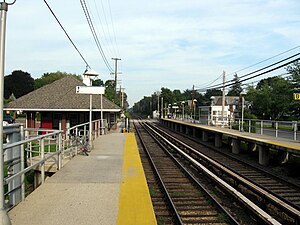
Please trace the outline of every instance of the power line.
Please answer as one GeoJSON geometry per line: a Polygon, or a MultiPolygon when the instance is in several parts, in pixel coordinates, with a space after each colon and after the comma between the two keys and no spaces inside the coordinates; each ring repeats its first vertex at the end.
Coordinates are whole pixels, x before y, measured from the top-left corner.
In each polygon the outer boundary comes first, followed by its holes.
{"type": "MultiPolygon", "coordinates": [[[[211,85],[223,76],[223,72],[221,75],[220,73],[220,76],[211,82],[205,83],[207,84],[203,84],[202,86],[207,85],[211,85]]],[[[200,89],[201,89],[201,86],[194,86],[196,87],[200,89]]]]}
{"type": "Polygon", "coordinates": [[[110,42],[108,39],[109,35],[107,35],[103,25],[102,20],[100,16],[100,14],[98,8],[98,4],[97,6],[96,0],[94,0],[94,4],[96,11],[98,19],[100,23],[101,27],[105,42],[106,42],[107,46],[110,46],[112,47],[110,48],[108,48],[111,55],[114,55],[115,54],[113,50],[114,50],[113,47],[113,46],[111,46],[111,40],[110,42]]]}
{"type": "Polygon", "coordinates": [[[113,72],[113,70],[108,61],[103,50],[99,40],[97,34],[95,30],[90,16],[85,0],[80,0],[83,10],[89,26],[91,31],[96,44],[99,52],[106,66],[110,72],[113,72]]]}
{"type": "MultiPolygon", "coordinates": [[[[244,75],[238,78],[241,78],[246,77],[261,71],[276,65],[288,60],[297,56],[300,55],[300,53],[296,53],[298,54],[295,54],[291,56],[277,62],[270,65],[266,66],[262,68],[249,73],[244,75]]],[[[214,85],[204,88],[206,89],[210,89],[217,88],[217,87],[222,85],[221,83],[219,84],[214,85]]],[[[235,81],[236,80],[233,79],[226,81],[225,84],[231,83],[235,81]]],[[[229,86],[231,85],[226,85],[229,86]]],[[[289,62],[288,64],[290,64],[289,62]]]]}
{"type": "MultiPolygon", "coordinates": [[[[300,60],[300,57],[299,57],[295,59],[282,65],[276,67],[269,70],[253,76],[251,77],[246,78],[242,80],[238,81],[238,83],[241,83],[248,80],[255,78],[259,76],[261,76],[274,71],[281,68],[286,66],[299,60],[300,60]]],[[[225,85],[221,85],[218,87],[215,88],[217,89],[224,87],[227,87],[233,85],[233,83],[225,85]]]]}
{"type": "Polygon", "coordinates": [[[116,54],[116,50],[114,49],[114,45],[111,37],[111,33],[109,28],[111,27],[108,25],[108,23],[107,18],[103,2],[103,0],[101,0],[101,4],[104,17],[104,21],[105,21],[108,33],[109,39],[112,45],[115,52],[116,54]]]}
{"type": "Polygon", "coordinates": [[[300,45],[297,46],[292,48],[278,54],[263,60],[251,65],[246,67],[234,72],[229,74],[229,75],[233,75],[234,74],[242,71],[252,67],[258,65],[262,63],[270,60],[284,54],[296,49],[300,47],[300,45]]]}
{"type": "Polygon", "coordinates": [[[120,54],[117,41],[116,39],[116,35],[113,19],[111,7],[110,0],[107,0],[109,7],[110,17],[112,25],[113,33],[114,35],[114,39],[118,55],[120,55],[120,54]]]}
{"type": "Polygon", "coordinates": [[[85,63],[88,68],[91,68],[88,63],[79,50],[76,46],[75,44],[70,37],[61,23],[58,19],[54,12],[51,8],[49,4],[48,4],[46,0],[44,0],[44,2],[47,6],[50,11],[60,26],[69,40],[72,44],[82,59],[85,63]]]}

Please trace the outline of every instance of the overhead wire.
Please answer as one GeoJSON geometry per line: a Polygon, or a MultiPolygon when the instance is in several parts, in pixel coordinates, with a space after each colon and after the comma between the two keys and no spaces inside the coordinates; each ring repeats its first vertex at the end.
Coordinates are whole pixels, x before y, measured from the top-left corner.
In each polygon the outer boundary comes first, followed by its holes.
{"type": "Polygon", "coordinates": [[[120,57],[120,53],[117,40],[116,39],[116,35],[114,23],[112,13],[111,7],[110,0],[107,0],[109,8],[111,22],[114,36],[115,45],[117,50],[117,53],[120,57]]]}
{"type": "MultiPolygon", "coordinates": [[[[240,78],[243,78],[254,74],[269,68],[281,63],[297,56],[300,55],[300,53],[296,53],[298,54],[295,54],[284,59],[269,65],[262,68],[246,74],[242,76],[238,77],[240,78]]],[[[209,89],[218,88],[218,86],[224,86],[225,83],[225,86],[231,86],[227,84],[230,83],[235,82],[235,80],[233,79],[230,80],[229,80],[224,83],[222,83],[211,86],[206,87],[205,89],[209,89]]],[[[287,65],[290,64],[289,62],[287,65]]],[[[296,62],[297,60],[297,59],[295,60],[296,62]]],[[[294,61],[294,60],[292,61],[293,63],[294,61]]],[[[265,74],[264,72],[263,74],[265,74]]]]}
{"type": "Polygon", "coordinates": [[[106,25],[108,33],[109,39],[111,43],[111,45],[112,45],[115,52],[116,54],[116,50],[115,50],[113,41],[111,37],[110,25],[109,27],[108,23],[107,18],[104,5],[103,2],[103,0],[99,1],[101,2],[102,9],[105,23],[106,23],[106,25]]]}
{"type": "Polygon", "coordinates": [[[87,61],[83,56],[81,52],[79,50],[75,44],[72,40],[71,38],[64,27],[63,26],[61,22],[59,20],[50,6],[47,2],[48,1],[44,0],[44,2],[58,23],[71,43],[82,59],[85,62],[86,66],[86,67],[91,68],[87,61]]]}
{"type": "MultiPolygon", "coordinates": [[[[242,80],[239,80],[238,83],[241,83],[248,80],[255,78],[259,76],[261,76],[274,71],[281,68],[293,63],[299,60],[300,60],[300,57],[297,58],[284,64],[271,69],[266,71],[259,74],[254,75],[250,77],[246,78],[242,80]]],[[[230,83],[232,84],[222,85],[220,83],[220,86],[214,88],[217,89],[230,86],[234,84],[235,83],[230,83]]],[[[233,81],[232,79],[231,81],[233,81]]]]}
{"type": "Polygon", "coordinates": [[[205,86],[210,85],[211,85],[222,77],[223,74],[222,74],[214,80],[210,82],[203,84],[200,86],[194,86],[197,88],[201,89],[201,87],[205,85],[205,86]]]}
{"type": "Polygon", "coordinates": [[[109,46],[109,48],[108,49],[110,54],[113,55],[115,54],[110,42],[108,39],[109,34],[107,34],[104,28],[104,27],[99,11],[98,6],[96,2],[96,0],[92,1],[94,2],[95,9],[97,14],[98,20],[101,26],[101,28],[104,38],[105,41],[107,46],[109,46]]]}
{"type": "Polygon", "coordinates": [[[279,56],[294,50],[298,48],[300,48],[300,45],[296,46],[292,48],[282,52],[273,56],[258,62],[246,67],[239,70],[231,73],[227,75],[232,75],[236,73],[240,72],[247,69],[260,64],[264,62],[268,61],[279,56]]]}
{"type": "Polygon", "coordinates": [[[108,61],[102,47],[96,32],[91,19],[88,8],[87,7],[85,0],[80,0],[81,4],[83,10],[87,21],[91,31],[96,44],[99,52],[107,68],[110,72],[113,72],[113,70],[108,61]]]}

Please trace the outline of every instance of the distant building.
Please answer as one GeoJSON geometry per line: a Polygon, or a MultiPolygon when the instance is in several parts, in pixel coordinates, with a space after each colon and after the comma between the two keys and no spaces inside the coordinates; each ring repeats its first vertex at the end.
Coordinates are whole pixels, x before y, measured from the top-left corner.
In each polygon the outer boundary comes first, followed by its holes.
{"type": "Polygon", "coordinates": [[[199,120],[201,124],[214,125],[222,125],[226,126],[230,123],[228,122],[232,120],[237,116],[238,116],[239,112],[240,97],[238,96],[225,96],[224,114],[222,119],[222,96],[212,96],[211,98],[211,102],[210,106],[199,106],[199,120]]]}
{"type": "MultiPolygon", "coordinates": [[[[48,85],[46,85],[19,98],[7,104],[3,109],[7,111],[21,111],[26,114],[26,128],[38,128],[36,122],[36,116],[38,112],[41,114],[41,122],[40,127],[50,129],[60,129],[64,130],[75,125],[90,121],[89,120],[89,95],[75,93],[76,86],[82,86],[86,84],[71,76],[67,76],[48,85]]],[[[120,107],[113,103],[103,96],[103,119],[107,120],[108,129],[114,127],[121,111],[120,107]]],[[[101,106],[100,95],[93,95],[92,102],[93,120],[100,119],[101,106]]]]}

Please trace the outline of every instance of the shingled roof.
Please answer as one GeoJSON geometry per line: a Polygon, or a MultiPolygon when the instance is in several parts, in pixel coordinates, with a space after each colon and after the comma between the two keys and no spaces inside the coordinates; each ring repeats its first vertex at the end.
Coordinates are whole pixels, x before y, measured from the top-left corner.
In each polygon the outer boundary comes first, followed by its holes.
{"type": "MultiPolygon", "coordinates": [[[[4,107],[4,110],[12,110],[35,111],[89,111],[89,95],[83,94],[76,94],[75,92],[76,86],[83,86],[84,84],[79,80],[71,76],[67,76],[50,84],[44,86],[21,97],[10,103],[4,107]]],[[[103,111],[119,112],[121,108],[107,99],[103,95],[103,111]]],[[[92,100],[93,111],[100,111],[101,106],[100,95],[93,95],[92,100]]]]}

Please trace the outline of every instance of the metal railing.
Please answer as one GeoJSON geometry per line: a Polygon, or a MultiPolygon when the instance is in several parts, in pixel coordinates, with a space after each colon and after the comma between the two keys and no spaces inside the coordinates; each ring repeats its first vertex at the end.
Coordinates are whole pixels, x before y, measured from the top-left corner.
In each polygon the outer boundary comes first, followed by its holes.
{"type": "Polygon", "coordinates": [[[222,122],[218,123],[213,122],[210,118],[205,118],[205,120],[196,116],[195,119],[191,116],[183,118],[179,116],[175,119],[181,120],[192,123],[197,123],[206,125],[219,126],[228,127],[226,128],[238,130],[242,132],[257,133],[257,134],[266,135],[272,136],[278,138],[284,138],[296,141],[300,141],[300,121],[280,121],[264,120],[244,119],[243,121],[239,118],[234,120],[224,121],[224,125],[222,122]]]}
{"type": "MultiPolygon", "coordinates": [[[[27,173],[34,170],[38,170],[39,179],[35,182],[35,186],[37,186],[44,183],[47,170],[52,172],[61,169],[63,159],[70,159],[76,155],[78,150],[78,143],[74,143],[72,140],[72,136],[80,136],[84,138],[88,138],[88,129],[89,123],[84,123],[68,129],[65,135],[61,130],[38,129],[32,128],[24,129],[24,126],[20,124],[16,124],[5,126],[3,132],[6,142],[3,146],[4,152],[4,162],[0,162],[4,164],[4,187],[4,191],[5,207],[8,209],[14,206],[25,199],[25,190],[26,192],[25,182],[27,173]]],[[[99,136],[107,132],[107,125],[106,120],[96,120],[92,122],[92,140],[99,136]]]]}
{"type": "Polygon", "coordinates": [[[240,118],[230,122],[230,126],[228,126],[232,129],[235,129],[243,132],[256,133],[263,135],[267,135],[275,137],[284,138],[290,139],[296,141],[300,141],[300,122],[296,121],[282,121],[264,120],[244,119],[243,122],[240,118]]]}
{"type": "Polygon", "coordinates": [[[41,172],[41,184],[43,184],[45,179],[45,162],[53,157],[57,157],[57,168],[61,169],[62,153],[62,131],[52,130],[53,131],[39,129],[40,132],[45,132],[45,134],[34,136],[25,136],[25,132],[34,131],[29,129],[24,129],[23,125],[12,125],[4,127],[4,134],[6,137],[6,142],[3,146],[4,152],[4,163],[5,173],[4,182],[5,186],[0,188],[5,188],[5,199],[6,207],[10,208],[17,204],[21,201],[25,199],[25,174],[30,171],[39,167],[41,172]],[[56,151],[54,152],[45,152],[46,143],[48,138],[55,139],[56,151]],[[40,159],[34,162],[30,165],[25,166],[27,163],[28,156],[32,158],[34,154],[38,154],[40,159]],[[39,149],[38,153],[36,149],[39,149]]]}

